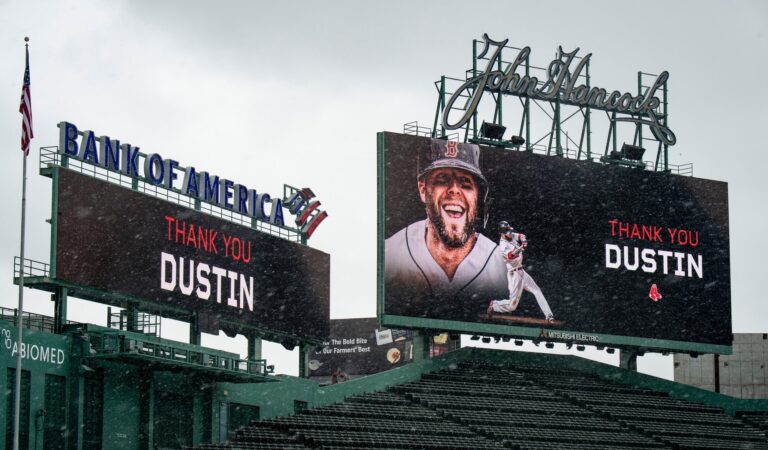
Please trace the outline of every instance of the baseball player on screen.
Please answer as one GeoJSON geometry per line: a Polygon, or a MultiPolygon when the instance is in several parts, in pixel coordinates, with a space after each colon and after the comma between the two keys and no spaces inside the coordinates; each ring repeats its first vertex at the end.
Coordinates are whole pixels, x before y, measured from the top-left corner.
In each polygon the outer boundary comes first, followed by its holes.
{"type": "Polygon", "coordinates": [[[508,222],[502,221],[499,225],[500,238],[499,249],[506,263],[509,295],[508,299],[491,300],[488,306],[487,315],[491,316],[494,312],[505,313],[516,311],[524,290],[533,294],[546,320],[550,322],[554,321],[554,316],[541,290],[534,280],[523,268],[523,253],[526,249],[528,244],[525,234],[515,232],[508,222]]]}
{"type": "Polygon", "coordinates": [[[477,232],[478,223],[483,224],[488,193],[488,184],[479,167],[480,150],[477,145],[434,139],[420,156],[417,171],[417,190],[427,218],[412,223],[385,241],[385,280],[388,299],[387,312],[391,314],[458,320],[476,320],[479,311],[485,312],[487,298],[497,298],[506,291],[506,268],[494,242],[477,232]]]}

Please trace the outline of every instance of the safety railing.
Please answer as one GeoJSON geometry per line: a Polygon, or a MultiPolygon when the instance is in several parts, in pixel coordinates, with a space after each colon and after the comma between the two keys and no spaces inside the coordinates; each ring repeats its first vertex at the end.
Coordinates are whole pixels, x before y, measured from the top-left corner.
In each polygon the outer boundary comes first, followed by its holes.
{"type": "Polygon", "coordinates": [[[25,258],[23,262],[20,257],[16,256],[14,259],[14,277],[20,277],[23,271],[24,277],[47,277],[50,273],[50,265],[47,263],[33,260],[25,258]]]}
{"type": "Polygon", "coordinates": [[[203,368],[216,369],[239,374],[267,375],[274,372],[274,366],[267,365],[265,360],[246,360],[226,356],[213,352],[209,352],[202,349],[192,349],[174,345],[168,342],[159,342],[117,332],[90,332],[89,337],[91,349],[91,356],[124,355],[129,356],[137,356],[196,366],[203,368]]]}
{"type": "MultiPolygon", "coordinates": [[[[53,317],[27,312],[22,313],[22,324],[23,328],[53,333],[55,329],[55,322],[53,317]]],[[[17,325],[18,310],[4,307],[0,307],[0,320],[1,320],[17,325]]],[[[67,321],[68,324],[78,324],[78,322],[71,321],[67,321]]]]}

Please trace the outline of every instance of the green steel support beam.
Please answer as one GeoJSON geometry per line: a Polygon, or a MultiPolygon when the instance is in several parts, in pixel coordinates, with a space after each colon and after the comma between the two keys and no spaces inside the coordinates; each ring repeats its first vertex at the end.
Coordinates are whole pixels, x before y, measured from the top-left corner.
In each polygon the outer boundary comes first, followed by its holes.
{"type": "MultiPolygon", "coordinates": [[[[638,96],[643,94],[642,93],[642,72],[638,71],[638,96]]],[[[642,126],[638,126],[638,144],[641,148],[643,145],[642,126]]]]}
{"type": "Polygon", "coordinates": [[[130,303],[127,308],[126,313],[127,320],[126,329],[128,331],[135,332],[139,332],[138,327],[138,316],[139,312],[135,303],[130,303]]]}
{"type": "MultiPolygon", "coordinates": [[[[498,124],[503,125],[503,118],[502,114],[503,102],[503,95],[499,93],[497,100],[496,107],[496,111],[495,115],[498,114],[498,124]]],[[[497,67],[500,72],[503,72],[502,67],[502,62],[503,58],[502,54],[504,49],[502,49],[499,54],[499,58],[497,63],[497,67]]]]}
{"type": "Polygon", "coordinates": [[[142,378],[141,383],[142,394],[145,398],[147,413],[146,420],[147,422],[141,425],[146,431],[146,436],[147,450],[155,448],[154,443],[154,438],[155,432],[154,428],[155,420],[155,395],[154,382],[151,373],[147,371],[142,378]]]}
{"type": "Polygon", "coordinates": [[[560,103],[559,99],[555,99],[555,130],[556,154],[561,157],[563,154],[561,139],[561,133],[560,110],[560,103]]]}
{"type": "MultiPolygon", "coordinates": [[[[472,77],[475,77],[477,73],[477,47],[478,41],[473,39],[473,62],[472,77]]],[[[477,138],[477,111],[474,111],[472,118],[472,138],[477,138]]],[[[468,131],[465,135],[465,142],[466,142],[468,134],[468,131]]],[[[477,89],[481,87],[477,86],[474,88],[477,89]]]]}
{"type": "MultiPolygon", "coordinates": [[[[80,375],[72,378],[75,378],[74,384],[77,386],[75,396],[78,401],[73,402],[73,407],[75,415],[75,423],[72,429],[75,430],[75,439],[74,443],[77,450],[84,450],[84,434],[85,402],[85,384],[83,375],[80,375]]],[[[74,372],[79,372],[79,369],[74,372]]]]}
{"type": "MultiPolygon", "coordinates": [[[[585,119],[582,124],[582,128],[580,134],[578,146],[577,160],[581,159],[581,158],[583,151],[584,140],[586,132],[586,128],[587,124],[585,119]]],[[[584,114],[584,118],[586,118],[586,114],[584,114]]]]}
{"type": "Polygon", "coordinates": [[[67,322],[67,289],[63,287],[57,287],[51,297],[54,302],[54,333],[58,334],[62,333],[67,322]]]}
{"type": "Polygon", "coordinates": [[[413,362],[420,363],[429,359],[429,337],[424,330],[414,330],[413,339],[413,362]]]}
{"type": "Polygon", "coordinates": [[[445,136],[445,129],[442,125],[442,120],[439,119],[445,107],[445,75],[441,76],[439,92],[438,100],[432,132],[432,138],[438,137],[437,132],[438,126],[440,126],[441,132],[440,136],[445,136]]]}
{"type": "MultiPolygon", "coordinates": [[[[588,106],[586,109],[586,139],[587,155],[587,159],[592,160],[591,147],[591,110],[588,106]]],[[[589,90],[591,88],[590,83],[590,75],[589,70],[590,66],[590,62],[587,62],[586,67],[586,84],[589,90]]]]}
{"type": "MultiPolygon", "coordinates": [[[[664,126],[669,128],[669,112],[667,109],[668,105],[667,100],[667,81],[664,81],[664,126]]],[[[665,144],[662,144],[664,148],[664,172],[669,172],[669,145],[665,144]]]]}
{"type": "Polygon", "coordinates": [[[638,355],[636,351],[627,349],[623,349],[619,351],[620,361],[620,368],[631,371],[637,372],[637,359],[638,355]]]}
{"type": "MultiPolygon", "coordinates": [[[[50,268],[49,275],[52,279],[56,277],[56,255],[57,243],[58,203],[58,184],[60,168],[53,168],[51,175],[52,181],[52,190],[51,215],[49,222],[51,226],[50,249],[50,268]]],[[[62,163],[63,165],[64,158],[62,158],[62,163]]]]}
{"type": "Polygon", "coordinates": [[[251,334],[247,338],[248,345],[247,352],[247,360],[258,360],[262,359],[262,339],[256,335],[251,334]]]}
{"type": "Polygon", "coordinates": [[[310,345],[303,344],[298,347],[299,349],[299,377],[304,378],[309,378],[309,365],[308,365],[310,354],[313,348],[314,347],[310,345]]]}
{"type": "MultiPolygon", "coordinates": [[[[530,98],[526,96],[525,101],[524,113],[525,121],[525,131],[526,147],[526,151],[531,152],[534,150],[530,142],[530,98]]],[[[531,57],[527,56],[525,63],[525,73],[527,78],[529,75],[529,71],[530,67],[529,58],[531,57]]]]}
{"type": "Polygon", "coordinates": [[[199,315],[195,312],[190,316],[189,323],[189,343],[193,345],[201,345],[201,336],[200,323],[199,315]]]}

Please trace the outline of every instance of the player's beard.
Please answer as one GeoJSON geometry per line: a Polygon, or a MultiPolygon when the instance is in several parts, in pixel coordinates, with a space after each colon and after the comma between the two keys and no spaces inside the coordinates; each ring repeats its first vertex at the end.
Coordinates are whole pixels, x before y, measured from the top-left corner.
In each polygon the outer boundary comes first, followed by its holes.
{"type": "Polygon", "coordinates": [[[440,212],[440,206],[435,202],[431,201],[427,203],[427,216],[437,232],[440,239],[445,245],[451,248],[462,248],[474,234],[476,230],[476,211],[473,207],[467,209],[463,226],[463,230],[459,230],[456,226],[450,228],[446,225],[440,212]]]}

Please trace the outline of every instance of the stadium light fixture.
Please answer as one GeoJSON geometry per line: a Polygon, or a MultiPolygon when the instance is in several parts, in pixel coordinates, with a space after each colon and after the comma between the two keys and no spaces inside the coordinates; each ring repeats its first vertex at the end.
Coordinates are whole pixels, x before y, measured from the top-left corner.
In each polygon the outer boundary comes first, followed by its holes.
{"type": "Polygon", "coordinates": [[[611,150],[609,154],[600,158],[600,161],[605,163],[625,166],[637,168],[646,168],[645,164],[642,159],[645,149],[639,146],[625,143],[624,142],[620,150],[611,150]]]}
{"type": "Polygon", "coordinates": [[[554,343],[550,342],[546,342],[545,345],[545,347],[549,349],[553,349],[554,347],[554,343]]]}
{"type": "Polygon", "coordinates": [[[518,147],[522,146],[526,141],[524,137],[518,136],[512,135],[514,136],[511,136],[509,141],[514,147],[518,147]]]}
{"type": "Polygon", "coordinates": [[[488,123],[484,121],[481,126],[480,133],[483,137],[494,140],[502,140],[503,135],[506,131],[506,127],[502,125],[493,123],[488,123]]]}
{"type": "Polygon", "coordinates": [[[606,350],[608,354],[613,354],[615,353],[615,349],[613,348],[607,348],[606,350]]]}
{"type": "Polygon", "coordinates": [[[482,337],[482,342],[488,344],[486,343],[490,343],[491,339],[490,337],[482,337]]]}
{"type": "Polygon", "coordinates": [[[585,346],[583,345],[577,345],[576,349],[578,350],[576,351],[585,351],[585,346]]]}
{"type": "Polygon", "coordinates": [[[624,143],[622,146],[621,151],[623,158],[634,161],[641,161],[645,150],[643,147],[638,146],[624,143]]]}
{"type": "Polygon", "coordinates": [[[516,340],[518,339],[514,340],[514,344],[517,346],[521,346],[523,345],[523,341],[521,340],[516,340]]]}
{"type": "Polygon", "coordinates": [[[472,335],[470,339],[474,341],[478,340],[481,338],[477,335],[472,335]]]}

